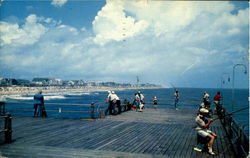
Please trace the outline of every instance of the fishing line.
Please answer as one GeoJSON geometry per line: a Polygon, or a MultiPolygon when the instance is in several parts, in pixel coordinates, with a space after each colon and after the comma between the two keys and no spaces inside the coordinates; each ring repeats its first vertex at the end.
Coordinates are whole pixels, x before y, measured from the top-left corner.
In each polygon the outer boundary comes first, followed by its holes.
{"type": "MultiPolygon", "coordinates": [[[[246,107],[239,109],[227,114],[224,116],[222,117],[230,116],[228,115],[233,115],[233,114],[244,110],[249,109],[249,107],[246,107]]],[[[219,117],[215,117],[217,118],[214,118],[214,120],[219,119],[219,117]]]]}

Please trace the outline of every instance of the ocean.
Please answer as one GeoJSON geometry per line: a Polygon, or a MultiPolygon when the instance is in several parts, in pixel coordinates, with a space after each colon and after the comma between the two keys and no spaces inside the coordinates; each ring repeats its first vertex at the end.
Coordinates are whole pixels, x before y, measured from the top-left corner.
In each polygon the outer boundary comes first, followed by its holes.
{"type": "MultiPolygon", "coordinates": [[[[78,92],[73,92],[55,93],[45,94],[45,107],[47,111],[49,117],[58,118],[68,118],[75,119],[90,118],[89,109],[91,103],[95,103],[95,108],[101,107],[105,109],[109,105],[104,101],[107,96],[107,92],[103,91],[87,92],[78,92]]],[[[211,104],[212,102],[211,108],[214,109],[213,98],[219,89],[186,88],[178,88],[180,95],[180,100],[178,106],[179,109],[192,110],[196,113],[199,107],[202,100],[203,94],[205,91],[209,93],[211,104]]],[[[6,98],[6,111],[11,113],[14,116],[33,116],[33,95],[11,95],[6,98]]],[[[141,91],[145,97],[145,107],[152,107],[153,99],[156,96],[158,99],[158,108],[174,108],[174,88],[161,88],[159,89],[141,89],[141,91]]],[[[233,110],[237,110],[249,106],[249,100],[248,102],[249,93],[249,89],[235,89],[234,94],[234,105],[233,110]]],[[[248,136],[249,132],[249,110],[244,110],[233,114],[233,117],[239,124],[243,126],[245,131],[248,136]]],[[[223,98],[224,98],[222,102],[227,111],[230,112],[232,111],[232,89],[220,89],[221,94],[223,98]]],[[[120,98],[122,102],[126,97],[131,103],[137,90],[122,90],[120,91],[116,91],[116,93],[120,98]]],[[[97,116],[97,113],[94,114],[97,116]]]]}

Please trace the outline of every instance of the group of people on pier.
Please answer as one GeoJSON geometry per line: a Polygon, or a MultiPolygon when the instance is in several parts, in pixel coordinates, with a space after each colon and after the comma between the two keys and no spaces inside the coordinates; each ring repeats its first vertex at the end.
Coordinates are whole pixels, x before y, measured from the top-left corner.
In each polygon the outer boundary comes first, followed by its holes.
{"type": "MultiPolygon", "coordinates": [[[[108,96],[107,94],[106,102],[108,102],[108,108],[105,113],[109,112],[110,115],[119,114],[121,113],[121,108],[122,110],[120,98],[118,96],[114,91],[108,91],[108,96]]],[[[134,97],[131,103],[126,99],[124,99],[124,105],[125,111],[128,110],[132,109],[139,112],[143,112],[143,110],[145,107],[145,105],[144,96],[142,92],[139,91],[134,94],[134,97]]],[[[178,110],[178,106],[180,95],[179,91],[176,89],[173,95],[174,97],[174,106],[176,110],[178,110]]],[[[156,109],[158,104],[158,98],[155,96],[152,101],[153,101],[153,108],[156,109]]]]}
{"type": "Polygon", "coordinates": [[[144,100],[144,96],[139,90],[136,94],[135,92],[135,97],[133,103],[134,106],[135,104],[136,110],[138,110],[140,112],[142,112],[143,109],[145,104],[144,100]]]}
{"type": "MultiPolygon", "coordinates": [[[[211,116],[212,110],[210,109],[211,105],[210,107],[211,104],[209,100],[209,95],[206,91],[203,96],[203,100],[200,106],[196,116],[195,121],[197,123],[197,127],[195,128],[197,131],[197,141],[198,143],[196,147],[194,147],[194,150],[199,152],[208,150],[208,153],[212,155],[216,155],[215,154],[213,151],[212,147],[217,136],[216,134],[209,129],[210,124],[216,119],[211,118],[211,116]]],[[[214,102],[216,109],[217,113],[219,113],[221,108],[220,109],[221,105],[220,102],[222,99],[221,95],[220,97],[220,92],[216,92],[218,93],[214,96],[214,102]]]]}
{"type": "MultiPolygon", "coordinates": [[[[117,94],[113,91],[108,91],[108,95],[106,99],[106,102],[108,102],[108,107],[107,111],[108,111],[110,115],[120,114],[121,112],[121,103],[120,99],[117,94]]],[[[144,95],[139,91],[136,93],[135,93],[133,101],[131,105],[127,99],[124,100],[124,104],[126,105],[126,110],[135,109],[137,111],[142,112],[142,111],[144,107],[145,102],[144,101],[144,95]]],[[[154,102],[157,103],[157,101],[154,102]]]]}

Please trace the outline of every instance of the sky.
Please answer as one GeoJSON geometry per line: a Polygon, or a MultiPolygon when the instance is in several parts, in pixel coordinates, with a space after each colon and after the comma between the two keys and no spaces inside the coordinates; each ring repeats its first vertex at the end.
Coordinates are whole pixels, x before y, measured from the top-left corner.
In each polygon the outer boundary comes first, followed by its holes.
{"type": "Polygon", "coordinates": [[[139,83],[151,83],[158,84],[168,87],[221,88],[232,88],[232,79],[234,74],[234,85],[238,88],[249,88],[249,6],[248,2],[210,1],[184,1],[122,0],[109,0],[105,1],[97,0],[76,0],[72,1],[64,0],[45,0],[41,1],[35,0],[1,0],[0,13],[0,77],[27,79],[31,80],[35,77],[47,77],[60,78],[65,80],[76,79],[82,79],[88,81],[112,81],[122,83],[137,83],[136,75],[139,77],[139,83]],[[238,63],[246,66],[240,65],[233,68],[238,63]],[[247,74],[243,73],[247,68],[247,74]]]}

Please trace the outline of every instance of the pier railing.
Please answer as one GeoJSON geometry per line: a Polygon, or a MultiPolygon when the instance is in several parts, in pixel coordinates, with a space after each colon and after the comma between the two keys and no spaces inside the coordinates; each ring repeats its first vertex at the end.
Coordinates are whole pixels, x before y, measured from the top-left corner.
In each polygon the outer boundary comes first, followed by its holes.
{"type": "Polygon", "coordinates": [[[5,115],[6,111],[5,113],[5,102],[2,102],[1,100],[0,105],[0,116],[1,116],[5,115]]]}
{"type": "MultiPolygon", "coordinates": [[[[59,103],[45,102],[45,111],[48,113],[49,117],[51,113],[54,117],[65,118],[74,118],[89,119],[89,118],[93,119],[104,118],[107,114],[108,116],[108,103],[102,102],[93,102],[88,104],[70,103],[59,103]]],[[[19,101],[8,101],[10,102],[5,102],[4,105],[6,105],[6,111],[9,112],[13,113],[14,115],[17,113],[22,113],[21,116],[25,115],[26,116],[33,116],[34,109],[33,108],[33,103],[31,102],[23,101],[25,102],[19,101]]],[[[124,104],[121,104],[121,112],[124,112],[130,110],[130,109],[127,104],[122,103],[124,104]]]]}
{"type": "MultiPolygon", "coordinates": [[[[61,103],[53,102],[47,102],[45,99],[45,109],[49,116],[53,115],[53,117],[66,118],[80,118],[84,119],[93,118],[91,119],[104,118],[108,113],[108,103],[103,101],[104,102],[94,102],[93,106],[91,102],[86,104],[76,103],[65,103],[59,102],[61,103]]],[[[18,113],[22,116],[33,116],[33,101],[16,101],[12,100],[12,101],[3,102],[0,107],[0,112],[5,113],[5,108],[9,112],[10,112],[14,115],[18,113]]],[[[179,102],[179,106],[187,106],[185,107],[192,106],[196,106],[196,107],[200,104],[201,100],[193,98],[186,99],[184,98],[179,102]]],[[[164,106],[174,106],[174,99],[172,98],[158,98],[158,107],[160,108],[164,106]]],[[[133,103],[133,98],[127,98],[125,103],[125,99],[121,99],[121,112],[125,111],[130,110],[133,103]]],[[[147,99],[143,102],[145,102],[145,107],[148,108],[153,107],[153,100],[147,99]]]]}
{"type": "Polygon", "coordinates": [[[249,140],[248,136],[244,133],[244,127],[235,121],[231,115],[227,113],[226,109],[223,107],[219,117],[220,117],[221,121],[222,124],[225,130],[232,145],[235,153],[238,158],[245,158],[248,156],[249,150],[249,140]]]}

